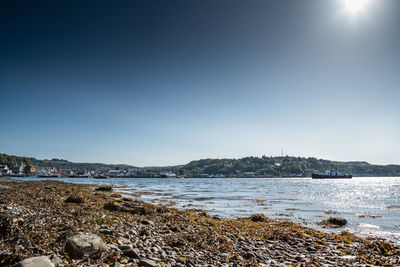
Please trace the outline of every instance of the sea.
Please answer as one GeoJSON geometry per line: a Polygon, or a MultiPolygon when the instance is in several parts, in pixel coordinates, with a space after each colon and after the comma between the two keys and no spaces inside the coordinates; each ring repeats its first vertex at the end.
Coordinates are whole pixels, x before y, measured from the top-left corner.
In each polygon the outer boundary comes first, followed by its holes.
{"type": "Polygon", "coordinates": [[[363,237],[375,237],[387,239],[400,245],[400,177],[356,177],[352,179],[333,179],[289,178],[139,178],[112,178],[108,179],[76,178],[31,178],[14,178],[20,180],[55,180],[74,183],[97,184],[105,184],[115,186],[115,190],[128,197],[152,203],[169,205],[181,209],[193,209],[206,211],[211,215],[227,218],[247,217],[253,214],[261,214],[281,220],[289,220],[324,231],[340,231],[347,230],[363,237]],[[316,223],[330,217],[339,217],[347,219],[348,223],[346,227],[337,229],[323,229],[316,223]]]}

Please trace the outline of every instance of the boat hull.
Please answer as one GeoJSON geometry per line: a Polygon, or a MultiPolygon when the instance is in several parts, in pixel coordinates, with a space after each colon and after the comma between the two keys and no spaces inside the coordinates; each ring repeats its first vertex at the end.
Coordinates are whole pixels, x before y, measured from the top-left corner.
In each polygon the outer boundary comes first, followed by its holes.
{"type": "Polygon", "coordinates": [[[312,178],[315,179],[351,179],[352,177],[352,175],[339,175],[341,176],[337,175],[332,175],[316,174],[312,174],[312,178]]]}

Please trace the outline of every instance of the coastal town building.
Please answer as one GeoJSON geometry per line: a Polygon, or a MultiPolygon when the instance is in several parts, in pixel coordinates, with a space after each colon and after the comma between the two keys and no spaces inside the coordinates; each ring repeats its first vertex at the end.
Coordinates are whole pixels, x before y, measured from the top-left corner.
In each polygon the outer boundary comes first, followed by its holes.
{"type": "Polygon", "coordinates": [[[13,168],[12,173],[16,175],[22,175],[24,173],[24,169],[25,165],[23,164],[16,164],[13,168]]]}
{"type": "Polygon", "coordinates": [[[108,173],[109,176],[112,177],[116,177],[120,175],[121,173],[121,171],[119,170],[109,170],[108,173]]]}
{"type": "Polygon", "coordinates": [[[36,167],[30,164],[26,165],[24,169],[24,173],[29,175],[34,174],[38,171],[37,170],[36,167]]]}
{"type": "Polygon", "coordinates": [[[4,175],[9,174],[11,174],[11,170],[9,169],[7,165],[3,164],[5,165],[0,165],[0,173],[4,175]]]}

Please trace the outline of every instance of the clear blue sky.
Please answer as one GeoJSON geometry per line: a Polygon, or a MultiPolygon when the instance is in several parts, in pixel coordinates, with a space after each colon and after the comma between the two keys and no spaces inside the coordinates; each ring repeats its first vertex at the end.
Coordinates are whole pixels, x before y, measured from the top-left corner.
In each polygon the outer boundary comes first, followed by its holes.
{"type": "Polygon", "coordinates": [[[369,0],[361,10],[353,12],[346,9],[344,0],[208,1],[155,1],[2,1],[0,11],[0,97],[1,101],[0,152],[40,158],[60,158],[81,162],[127,163],[137,166],[183,164],[195,159],[271,155],[287,154],[297,156],[310,156],[335,160],[363,160],[379,164],[400,164],[400,0],[369,0]]]}

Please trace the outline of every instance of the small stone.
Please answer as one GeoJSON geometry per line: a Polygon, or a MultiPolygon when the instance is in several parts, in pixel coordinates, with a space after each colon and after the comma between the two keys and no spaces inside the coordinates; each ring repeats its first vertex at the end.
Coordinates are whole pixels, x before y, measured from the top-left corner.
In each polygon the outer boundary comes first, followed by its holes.
{"type": "Polygon", "coordinates": [[[134,230],[132,228],[129,232],[131,235],[136,236],[137,234],[138,233],[134,230]]]}
{"type": "Polygon", "coordinates": [[[249,259],[256,257],[255,256],[252,252],[248,252],[244,254],[243,257],[243,258],[248,260],[249,259]]]}
{"type": "Polygon", "coordinates": [[[151,235],[150,231],[149,231],[146,229],[142,229],[139,234],[141,235],[139,236],[150,236],[151,235]]]}
{"type": "Polygon", "coordinates": [[[157,265],[154,261],[147,259],[143,260],[142,260],[138,262],[138,266],[151,267],[157,267],[157,265]]]}
{"type": "Polygon", "coordinates": [[[54,267],[54,265],[47,256],[40,256],[38,257],[34,257],[26,259],[12,266],[15,267],[54,267]]]}
{"type": "Polygon", "coordinates": [[[145,225],[153,225],[155,224],[151,221],[146,220],[142,220],[141,223],[145,225]]]}
{"type": "Polygon", "coordinates": [[[193,261],[189,259],[189,260],[186,261],[186,266],[189,267],[195,267],[195,265],[193,261]]]}
{"type": "Polygon", "coordinates": [[[301,256],[297,255],[295,258],[296,261],[301,261],[303,258],[301,256]]]}
{"type": "Polygon", "coordinates": [[[130,248],[130,249],[123,250],[123,254],[128,257],[133,258],[140,258],[140,253],[138,249],[134,249],[130,248]]]}
{"type": "Polygon", "coordinates": [[[114,233],[113,232],[112,230],[104,229],[99,229],[98,232],[104,234],[110,235],[114,233]]]}
{"type": "Polygon", "coordinates": [[[119,249],[123,251],[125,250],[132,249],[132,245],[127,245],[123,244],[125,245],[121,245],[120,244],[119,249]]]}

